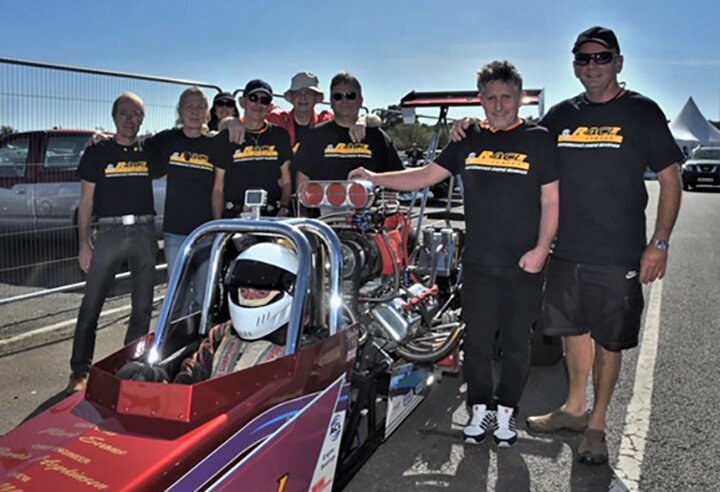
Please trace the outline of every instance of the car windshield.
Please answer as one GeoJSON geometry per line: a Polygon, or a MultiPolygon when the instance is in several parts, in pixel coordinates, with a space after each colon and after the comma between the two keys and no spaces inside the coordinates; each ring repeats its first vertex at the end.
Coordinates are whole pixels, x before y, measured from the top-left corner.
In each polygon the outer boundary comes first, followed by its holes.
{"type": "Polygon", "coordinates": [[[702,148],[702,147],[695,150],[693,154],[693,159],[700,160],[720,160],[720,148],[702,148]]]}

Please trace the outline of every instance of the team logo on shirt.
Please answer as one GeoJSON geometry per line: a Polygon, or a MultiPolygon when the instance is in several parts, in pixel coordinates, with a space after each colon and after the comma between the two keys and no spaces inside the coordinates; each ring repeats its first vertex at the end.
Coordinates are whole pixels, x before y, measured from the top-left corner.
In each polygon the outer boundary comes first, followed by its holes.
{"type": "Polygon", "coordinates": [[[620,133],[622,128],[618,126],[595,126],[591,127],[583,126],[579,126],[572,132],[568,129],[564,129],[562,133],[558,136],[558,147],[585,148],[598,148],[602,147],[617,148],[621,146],[624,137],[620,133]]]}
{"type": "Polygon", "coordinates": [[[148,165],[146,161],[119,161],[116,163],[108,163],[104,171],[105,177],[117,177],[140,176],[148,176],[148,165]]]}
{"type": "Polygon", "coordinates": [[[277,160],[279,157],[279,153],[277,150],[275,145],[257,145],[255,146],[247,146],[242,149],[239,148],[234,151],[233,156],[233,163],[239,163],[256,160],[277,160]]]}
{"type": "Polygon", "coordinates": [[[372,158],[372,151],[367,143],[338,143],[334,145],[328,144],[324,150],[324,157],[355,158],[372,158]]]}
{"type": "Polygon", "coordinates": [[[297,142],[293,145],[292,150],[293,154],[296,155],[300,147],[300,142],[297,142]]]}
{"type": "Polygon", "coordinates": [[[172,154],[169,159],[169,164],[172,165],[197,169],[208,171],[214,171],[214,166],[210,161],[208,155],[188,151],[182,152],[177,151],[172,154]]]}
{"type": "Polygon", "coordinates": [[[526,174],[530,168],[530,163],[527,159],[527,154],[515,152],[484,150],[479,155],[474,152],[469,153],[465,160],[465,165],[467,170],[474,170],[511,173],[520,174],[526,174]]]}

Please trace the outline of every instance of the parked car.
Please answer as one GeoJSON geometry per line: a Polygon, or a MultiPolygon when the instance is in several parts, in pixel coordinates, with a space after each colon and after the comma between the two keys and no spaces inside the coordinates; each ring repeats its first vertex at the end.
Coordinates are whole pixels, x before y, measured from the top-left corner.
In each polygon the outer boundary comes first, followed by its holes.
{"type": "MultiPolygon", "coordinates": [[[[0,137],[0,233],[16,231],[38,230],[67,227],[69,230],[77,224],[77,210],[80,198],[80,180],[76,172],[81,156],[94,130],[49,130],[14,133],[0,137]]],[[[154,180],[153,185],[155,209],[158,213],[155,224],[160,232],[165,198],[165,180],[154,180]]]]}
{"type": "Polygon", "coordinates": [[[682,181],[684,190],[691,190],[700,185],[720,185],[720,146],[700,146],[693,149],[689,159],[682,165],[682,181]]]}

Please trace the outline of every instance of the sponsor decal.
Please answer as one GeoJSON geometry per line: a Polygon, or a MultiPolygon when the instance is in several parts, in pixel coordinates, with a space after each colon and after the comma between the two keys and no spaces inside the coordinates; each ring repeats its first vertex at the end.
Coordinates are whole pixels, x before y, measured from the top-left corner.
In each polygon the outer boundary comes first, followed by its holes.
{"type": "Polygon", "coordinates": [[[79,443],[80,442],[96,447],[114,455],[126,455],[127,451],[113,446],[110,444],[106,443],[104,438],[97,436],[82,436],[78,438],[79,443]]]}
{"type": "Polygon", "coordinates": [[[240,163],[252,160],[275,160],[279,158],[279,153],[276,149],[276,145],[258,145],[254,146],[247,146],[242,149],[236,149],[233,154],[233,163],[240,163]]]}
{"type": "Polygon", "coordinates": [[[80,435],[79,433],[75,433],[69,432],[63,429],[57,428],[48,428],[38,432],[38,434],[47,434],[54,437],[76,437],[80,435]]]}
{"type": "Polygon", "coordinates": [[[84,485],[100,490],[108,489],[109,485],[86,475],[81,471],[76,468],[70,468],[62,464],[59,459],[51,459],[45,458],[40,463],[44,471],[58,472],[68,478],[84,485]]]}
{"type": "Polygon", "coordinates": [[[6,458],[10,458],[18,460],[27,460],[33,457],[29,454],[21,451],[14,451],[9,448],[5,447],[0,447],[0,457],[6,458]]]}
{"type": "Polygon", "coordinates": [[[313,492],[320,492],[326,490],[328,490],[333,480],[331,479],[328,480],[324,475],[320,480],[313,484],[312,483],[311,490],[313,492]]]}
{"type": "Polygon", "coordinates": [[[116,163],[109,163],[105,168],[105,176],[108,177],[146,176],[148,176],[148,166],[147,161],[119,161],[116,163]]]}
{"type": "Polygon", "coordinates": [[[336,414],[332,421],[330,431],[330,436],[329,436],[332,441],[336,441],[340,435],[343,426],[342,423],[342,418],[340,414],[336,414]]]}
{"type": "Polygon", "coordinates": [[[334,145],[328,144],[324,150],[324,157],[331,158],[372,158],[372,151],[367,143],[361,143],[338,143],[334,145]]]}
{"type": "Polygon", "coordinates": [[[572,132],[568,129],[564,129],[562,133],[558,136],[558,147],[593,148],[605,147],[614,148],[619,148],[622,143],[624,138],[620,133],[622,128],[618,126],[595,126],[591,127],[583,126],[579,126],[572,132]]]}

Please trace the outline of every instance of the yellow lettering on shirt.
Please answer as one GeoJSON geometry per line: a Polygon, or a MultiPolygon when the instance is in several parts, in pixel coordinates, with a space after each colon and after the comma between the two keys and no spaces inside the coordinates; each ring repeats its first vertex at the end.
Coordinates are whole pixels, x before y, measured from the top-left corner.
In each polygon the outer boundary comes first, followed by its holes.
{"type": "Polygon", "coordinates": [[[324,150],[324,157],[372,157],[372,151],[368,143],[338,143],[334,145],[329,144],[324,150]]]}
{"type": "Polygon", "coordinates": [[[236,149],[233,155],[233,162],[241,162],[251,160],[274,160],[279,157],[279,153],[276,149],[276,145],[257,145],[255,146],[247,146],[242,149],[236,149]]]}
{"type": "Polygon", "coordinates": [[[486,150],[477,155],[473,153],[469,154],[465,161],[466,167],[473,166],[488,166],[528,170],[530,169],[530,163],[526,161],[528,155],[516,152],[503,152],[486,150]]]}
{"type": "Polygon", "coordinates": [[[602,142],[617,143],[619,144],[623,142],[623,136],[619,134],[621,127],[613,126],[587,127],[585,126],[579,126],[570,134],[562,134],[558,136],[558,142],[572,142],[577,143],[602,142]]]}
{"type": "Polygon", "coordinates": [[[148,165],[146,161],[120,161],[114,164],[108,164],[105,169],[105,175],[135,175],[139,174],[148,175],[148,165]]]}
{"type": "Polygon", "coordinates": [[[169,159],[169,164],[185,167],[201,168],[207,170],[213,170],[214,168],[207,155],[193,152],[174,152],[169,159]]]}

